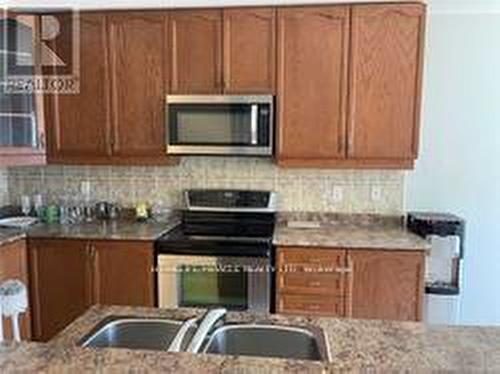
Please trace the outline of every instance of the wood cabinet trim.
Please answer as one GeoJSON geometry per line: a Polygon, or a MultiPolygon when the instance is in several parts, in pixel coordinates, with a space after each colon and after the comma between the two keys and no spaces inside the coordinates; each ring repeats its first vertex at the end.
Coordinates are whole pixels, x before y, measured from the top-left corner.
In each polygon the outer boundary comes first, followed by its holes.
{"type": "Polygon", "coordinates": [[[350,169],[354,168],[373,169],[412,169],[415,163],[415,159],[399,159],[395,160],[375,159],[338,159],[334,160],[316,159],[303,160],[301,159],[292,159],[284,158],[277,161],[278,166],[286,168],[296,168],[311,167],[315,168],[350,169]]]}
{"type": "Polygon", "coordinates": [[[419,145],[420,139],[420,127],[422,107],[422,98],[423,80],[424,70],[425,40],[426,36],[427,14],[426,10],[427,6],[421,3],[416,11],[420,16],[420,23],[419,27],[420,29],[418,55],[418,61],[415,93],[416,91],[415,100],[415,115],[413,131],[413,147],[412,147],[414,159],[418,158],[419,145]]]}

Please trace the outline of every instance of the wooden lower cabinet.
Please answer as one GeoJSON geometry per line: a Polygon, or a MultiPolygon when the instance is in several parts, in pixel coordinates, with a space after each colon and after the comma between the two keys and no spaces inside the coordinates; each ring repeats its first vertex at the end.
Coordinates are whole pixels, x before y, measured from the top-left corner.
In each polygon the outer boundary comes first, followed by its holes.
{"type": "Polygon", "coordinates": [[[31,302],[33,309],[33,339],[40,341],[47,341],[85,311],[91,304],[91,294],[89,284],[91,271],[86,242],[77,240],[37,240],[29,242],[29,263],[31,279],[30,287],[31,293],[31,302]]]}
{"type": "MultiPolygon", "coordinates": [[[[26,245],[24,239],[6,244],[0,246],[0,282],[12,279],[17,279],[28,285],[27,257],[26,250],[26,245]]],[[[21,337],[24,340],[31,340],[31,325],[30,308],[28,311],[22,316],[20,321],[21,337]]],[[[3,322],[5,338],[10,340],[12,337],[11,320],[4,317],[3,322]]]]}
{"type": "Polygon", "coordinates": [[[95,269],[93,291],[94,289],[94,302],[98,304],[109,305],[154,306],[155,301],[154,294],[154,273],[152,272],[153,262],[153,255],[152,244],[141,242],[101,241],[90,244],[95,254],[95,269]]]}
{"type": "Polygon", "coordinates": [[[277,288],[276,309],[278,313],[285,313],[337,317],[398,320],[421,320],[424,285],[424,252],[364,249],[328,249],[284,247],[278,248],[277,261],[278,270],[276,282],[277,288]]]}
{"type": "Polygon", "coordinates": [[[110,241],[93,241],[66,239],[34,239],[29,241],[29,267],[31,276],[30,291],[34,317],[33,324],[35,340],[46,341],[50,339],[83,313],[93,304],[112,304],[150,306],[154,305],[153,292],[153,244],[148,242],[110,241]]]}
{"type": "Polygon", "coordinates": [[[350,294],[353,318],[361,318],[418,321],[422,320],[422,313],[424,290],[424,270],[425,254],[421,252],[393,251],[354,250],[349,253],[353,269],[351,289],[350,294]]]}

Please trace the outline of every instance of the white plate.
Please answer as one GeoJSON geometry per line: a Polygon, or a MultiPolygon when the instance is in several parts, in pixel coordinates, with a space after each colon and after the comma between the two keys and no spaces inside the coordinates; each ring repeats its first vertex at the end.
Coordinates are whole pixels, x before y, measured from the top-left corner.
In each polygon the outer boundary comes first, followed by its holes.
{"type": "Polygon", "coordinates": [[[26,228],[38,222],[38,219],[33,217],[12,217],[8,218],[0,219],[0,226],[11,228],[17,228],[21,229],[26,228]]]}

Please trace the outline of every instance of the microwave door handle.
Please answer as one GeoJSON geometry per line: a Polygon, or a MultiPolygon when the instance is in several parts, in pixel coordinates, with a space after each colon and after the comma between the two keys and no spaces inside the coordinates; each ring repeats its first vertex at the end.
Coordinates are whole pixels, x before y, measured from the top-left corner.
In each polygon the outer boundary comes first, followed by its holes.
{"type": "Polygon", "coordinates": [[[258,143],[258,105],[254,104],[252,105],[251,106],[251,125],[250,123],[251,129],[251,145],[257,145],[258,143]]]}

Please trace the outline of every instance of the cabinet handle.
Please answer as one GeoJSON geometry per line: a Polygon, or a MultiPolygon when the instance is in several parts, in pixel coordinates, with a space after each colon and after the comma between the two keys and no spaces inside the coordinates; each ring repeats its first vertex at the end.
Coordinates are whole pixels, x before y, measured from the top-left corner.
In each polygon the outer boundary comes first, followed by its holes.
{"type": "Polygon", "coordinates": [[[336,267],[335,272],[343,274],[347,273],[351,273],[352,272],[352,268],[348,267],[344,267],[346,268],[337,268],[336,267]]]}
{"type": "Polygon", "coordinates": [[[44,150],[46,146],[45,143],[45,133],[41,132],[39,134],[38,144],[38,148],[42,150],[44,150]]]}
{"type": "Polygon", "coordinates": [[[351,269],[351,273],[347,278],[347,286],[346,295],[347,299],[345,301],[346,305],[345,306],[345,316],[348,317],[352,317],[353,315],[353,294],[354,274],[353,276],[354,270],[354,266],[352,258],[350,254],[348,254],[347,259],[347,266],[351,269]]]}
{"type": "Polygon", "coordinates": [[[320,306],[316,304],[310,304],[309,306],[308,304],[308,309],[313,311],[317,311],[320,310],[320,306]]]}
{"type": "Polygon", "coordinates": [[[308,262],[313,263],[321,263],[321,259],[313,258],[312,258],[308,260],[310,261],[308,262]]]}
{"type": "Polygon", "coordinates": [[[96,254],[96,250],[95,246],[91,244],[87,244],[86,247],[86,254],[88,258],[89,261],[93,261],[95,258],[96,254]]]}
{"type": "Polygon", "coordinates": [[[316,281],[310,281],[312,282],[308,282],[308,286],[313,287],[318,287],[322,284],[320,282],[316,281]]]}
{"type": "Polygon", "coordinates": [[[226,89],[226,83],[224,78],[222,74],[221,74],[220,78],[220,82],[219,84],[222,90],[225,91],[226,89]]]}
{"type": "Polygon", "coordinates": [[[347,262],[346,267],[340,267],[335,269],[336,272],[338,273],[345,274],[352,273],[353,271],[353,269],[352,260],[350,256],[347,256],[347,262]]]}

